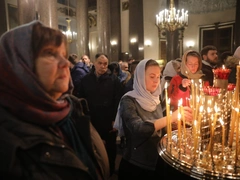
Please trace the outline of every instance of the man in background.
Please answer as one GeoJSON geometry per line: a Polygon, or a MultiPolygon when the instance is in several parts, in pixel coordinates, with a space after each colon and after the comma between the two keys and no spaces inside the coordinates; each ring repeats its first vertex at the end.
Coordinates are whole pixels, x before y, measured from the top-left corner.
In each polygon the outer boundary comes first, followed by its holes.
{"type": "Polygon", "coordinates": [[[202,71],[205,75],[205,81],[208,81],[209,85],[213,87],[214,75],[212,70],[216,68],[218,63],[218,52],[216,47],[212,45],[208,45],[204,47],[203,47],[201,51],[202,61],[202,71]]]}
{"type": "Polygon", "coordinates": [[[82,62],[86,64],[86,65],[89,69],[90,70],[91,69],[93,64],[90,59],[88,55],[83,55],[81,58],[81,60],[84,61],[82,62]]]}

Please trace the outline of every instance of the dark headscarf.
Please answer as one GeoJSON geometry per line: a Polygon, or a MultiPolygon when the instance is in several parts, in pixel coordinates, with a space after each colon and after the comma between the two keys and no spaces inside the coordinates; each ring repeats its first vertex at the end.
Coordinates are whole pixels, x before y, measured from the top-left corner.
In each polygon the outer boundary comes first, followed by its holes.
{"type": "MultiPolygon", "coordinates": [[[[50,125],[55,123],[63,119],[68,114],[70,110],[70,106],[68,101],[63,99],[56,101],[50,97],[50,96],[44,89],[34,71],[35,62],[33,56],[33,51],[31,45],[32,38],[33,26],[37,24],[42,24],[38,21],[32,21],[34,22],[17,27],[2,35],[0,39],[0,106],[4,107],[12,113],[20,118],[25,121],[43,125],[50,125]]],[[[70,84],[69,89],[69,93],[72,88],[70,84]]]]}

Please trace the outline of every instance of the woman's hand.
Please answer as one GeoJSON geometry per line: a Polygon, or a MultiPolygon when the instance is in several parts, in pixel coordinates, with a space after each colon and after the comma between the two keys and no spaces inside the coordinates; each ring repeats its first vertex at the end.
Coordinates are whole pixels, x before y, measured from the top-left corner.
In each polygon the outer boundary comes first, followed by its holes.
{"type": "Polygon", "coordinates": [[[182,85],[185,89],[188,85],[189,87],[191,83],[191,80],[185,78],[183,79],[182,80],[182,85]]]}
{"type": "MultiPolygon", "coordinates": [[[[191,123],[193,119],[192,109],[190,107],[186,106],[184,106],[183,109],[183,111],[185,119],[186,122],[190,122],[191,123]]],[[[177,122],[178,118],[178,110],[177,110],[173,112],[172,115],[172,122],[177,122]]]]}

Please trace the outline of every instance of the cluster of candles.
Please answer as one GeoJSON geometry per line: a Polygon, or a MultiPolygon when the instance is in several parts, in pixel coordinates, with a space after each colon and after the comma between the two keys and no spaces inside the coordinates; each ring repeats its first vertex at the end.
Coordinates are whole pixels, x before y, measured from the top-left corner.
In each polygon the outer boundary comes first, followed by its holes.
{"type": "Polygon", "coordinates": [[[224,65],[223,64],[222,68],[213,69],[213,72],[216,79],[223,79],[227,80],[231,71],[231,69],[226,69],[224,65]]]}
{"type": "MultiPolygon", "coordinates": [[[[237,166],[239,150],[239,131],[240,111],[239,107],[240,91],[240,63],[237,67],[237,84],[228,84],[226,91],[221,91],[222,87],[214,87],[207,86],[203,88],[201,80],[198,82],[191,81],[191,87],[190,106],[193,110],[193,118],[191,129],[191,144],[192,148],[193,158],[201,158],[197,155],[200,149],[209,152],[209,154],[213,154],[215,139],[215,132],[217,131],[221,133],[221,156],[224,157],[225,151],[225,147],[227,146],[234,151],[234,158],[235,166],[237,166]],[[209,140],[206,149],[199,148],[200,144],[203,139],[201,128],[204,120],[209,122],[209,140]],[[225,116],[227,112],[221,112],[227,110],[223,108],[225,108],[229,103],[230,115],[225,116]],[[216,97],[215,99],[213,98],[208,103],[207,96],[216,97]],[[230,128],[226,127],[226,122],[230,122],[230,128]],[[221,129],[216,130],[217,128],[217,124],[221,126],[221,129]],[[223,96],[217,96],[221,94],[223,96]],[[228,96],[229,93],[232,96],[228,96]]],[[[183,146],[184,141],[189,135],[186,131],[186,124],[183,109],[182,103],[182,99],[180,99],[178,105],[178,123],[177,136],[177,150],[178,148],[180,153],[183,146]]],[[[165,84],[166,111],[167,117],[167,144],[172,144],[172,135],[173,135],[171,123],[170,98],[169,100],[167,90],[167,84],[165,84]]],[[[224,67],[216,69],[214,71],[213,69],[214,77],[221,80],[227,80],[231,70],[224,67]]],[[[224,161],[224,158],[221,159],[224,161]]]]}
{"type": "Polygon", "coordinates": [[[221,88],[217,87],[208,86],[204,86],[203,89],[203,91],[205,95],[216,96],[220,93],[221,88]]]}

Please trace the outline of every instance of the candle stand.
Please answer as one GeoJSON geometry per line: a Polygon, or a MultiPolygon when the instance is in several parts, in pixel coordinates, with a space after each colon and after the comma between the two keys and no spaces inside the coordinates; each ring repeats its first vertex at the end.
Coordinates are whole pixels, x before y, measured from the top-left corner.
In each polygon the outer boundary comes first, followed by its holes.
{"type": "Polygon", "coordinates": [[[228,86],[227,80],[230,70],[221,68],[214,70],[214,87],[201,87],[201,81],[190,89],[195,93],[190,96],[190,105],[194,111],[193,120],[191,127],[182,126],[175,131],[167,132],[160,141],[158,145],[158,150],[159,154],[168,164],[191,177],[198,179],[240,179],[240,158],[239,135],[240,128],[239,124],[240,118],[239,110],[240,86],[240,66],[237,67],[237,81],[236,86],[228,86]]]}

